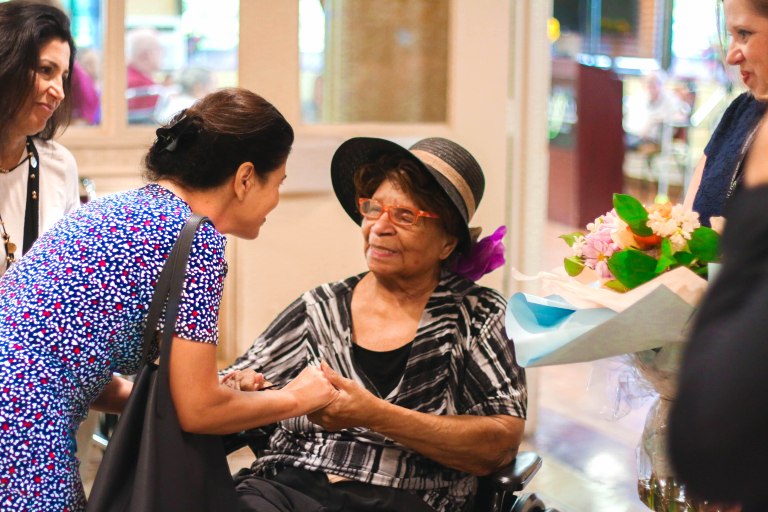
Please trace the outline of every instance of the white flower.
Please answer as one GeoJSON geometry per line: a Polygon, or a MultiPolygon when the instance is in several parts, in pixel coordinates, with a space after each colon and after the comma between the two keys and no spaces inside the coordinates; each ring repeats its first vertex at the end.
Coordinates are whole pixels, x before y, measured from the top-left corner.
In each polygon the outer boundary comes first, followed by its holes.
{"type": "Polygon", "coordinates": [[[571,248],[573,250],[574,256],[579,257],[583,257],[583,249],[586,244],[586,238],[583,236],[578,236],[574,238],[571,248]]]}
{"type": "Polygon", "coordinates": [[[677,204],[672,209],[672,217],[679,224],[681,232],[686,239],[690,239],[691,233],[700,226],[699,218],[699,214],[698,212],[686,210],[681,204],[677,204]]]}
{"type": "Polygon", "coordinates": [[[700,226],[699,215],[697,212],[686,210],[682,204],[677,204],[667,211],[668,218],[661,210],[656,210],[649,213],[648,222],[648,226],[658,236],[670,239],[673,250],[677,251],[685,249],[687,242],[691,237],[691,233],[700,226]]]}
{"type": "Polygon", "coordinates": [[[675,252],[680,251],[685,249],[687,245],[687,240],[690,236],[686,237],[681,233],[675,233],[669,237],[670,243],[671,243],[672,251],[675,252]]]}
{"type": "Polygon", "coordinates": [[[656,235],[663,237],[668,237],[677,232],[679,226],[675,220],[670,218],[668,219],[663,217],[657,212],[652,212],[649,216],[648,225],[656,235]]]}

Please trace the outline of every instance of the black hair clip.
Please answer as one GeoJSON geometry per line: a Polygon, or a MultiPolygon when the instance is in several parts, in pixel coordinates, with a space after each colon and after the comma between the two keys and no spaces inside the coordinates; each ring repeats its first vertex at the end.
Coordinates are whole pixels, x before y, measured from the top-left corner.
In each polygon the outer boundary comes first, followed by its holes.
{"type": "Polygon", "coordinates": [[[156,130],[156,136],[155,145],[159,145],[162,146],[160,151],[166,151],[173,152],[177,148],[178,140],[176,135],[174,134],[167,128],[162,127],[156,130]]]}
{"type": "Polygon", "coordinates": [[[166,127],[161,127],[156,130],[156,134],[157,138],[155,143],[163,145],[161,151],[174,152],[178,146],[178,142],[192,124],[191,120],[186,115],[186,109],[178,113],[174,118],[171,124],[166,127]]]}

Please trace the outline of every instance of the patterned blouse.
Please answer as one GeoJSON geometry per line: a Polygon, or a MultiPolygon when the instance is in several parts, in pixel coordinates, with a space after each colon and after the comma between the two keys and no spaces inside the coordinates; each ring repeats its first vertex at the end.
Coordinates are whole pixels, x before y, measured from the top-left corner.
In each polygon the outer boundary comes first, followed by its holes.
{"type": "MultiPolygon", "coordinates": [[[[98,199],[74,211],[41,236],[29,252],[0,278],[0,431],[0,510],[17,510],[9,505],[14,502],[19,510],[80,510],[84,503],[74,455],[74,434],[90,403],[99,395],[114,373],[133,374],[138,370],[142,351],[143,332],[155,281],[190,211],[188,204],[159,185],[151,184],[139,189],[98,199]]],[[[217,318],[226,266],[223,258],[225,238],[207,223],[198,230],[191,251],[179,314],[176,321],[176,336],[202,342],[217,343],[217,318]]]]}
{"type": "MultiPolygon", "coordinates": [[[[505,299],[498,293],[445,271],[423,313],[402,378],[385,399],[401,407],[437,415],[507,415],[525,418],[527,397],[524,370],[516,364],[513,344],[504,333],[505,299]]],[[[325,472],[372,484],[414,490],[437,511],[459,511],[476,490],[476,477],[441,465],[378,433],[362,428],[345,429],[339,432],[327,432],[304,417],[282,421],[270,440],[270,451],[258,458],[252,469],[266,475],[276,466],[292,466],[325,472]]],[[[251,368],[264,374],[274,384],[288,383],[317,355],[345,377],[351,378],[376,394],[375,388],[352,359],[351,302],[352,290],[364,275],[358,275],[339,282],[326,284],[305,293],[278,316],[247,352],[229,370],[251,368]]]]}

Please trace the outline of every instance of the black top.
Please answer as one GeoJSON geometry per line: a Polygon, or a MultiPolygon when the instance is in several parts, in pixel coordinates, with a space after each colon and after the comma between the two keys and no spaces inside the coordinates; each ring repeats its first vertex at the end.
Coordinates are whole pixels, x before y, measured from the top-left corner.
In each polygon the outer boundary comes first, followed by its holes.
{"type": "Polygon", "coordinates": [[[734,100],[724,113],[704,152],[707,157],[700,185],[692,208],[699,213],[702,224],[710,226],[710,216],[722,216],[732,178],[742,155],[742,149],[748,137],[757,125],[765,112],[766,104],[757,100],[749,93],[743,93],[734,100]]]}
{"type": "Polygon", "coordinates": [[[409,343],[392,351],[373,351],[362,347],[355,343],[352,347],[354,361],[356,365],[372,383],[381,397],[385,399],[396,386],[403,375],[413,342],[409,343]]]}
{"type": "Polygon", "coordinates": [[[744,512],[768,509],[768,382],[766,367],[768,360],[768,216],[765,211],[768,200],[768,185],[751,189],[739,189],[726,207],[727,226],[722,239],[723,265],[718,275],[710,286],[696,317],[681,369],[678,396],[670,416],[670,450],[674,467],[691,492],[714,501],[744,503],[744,512]]]}

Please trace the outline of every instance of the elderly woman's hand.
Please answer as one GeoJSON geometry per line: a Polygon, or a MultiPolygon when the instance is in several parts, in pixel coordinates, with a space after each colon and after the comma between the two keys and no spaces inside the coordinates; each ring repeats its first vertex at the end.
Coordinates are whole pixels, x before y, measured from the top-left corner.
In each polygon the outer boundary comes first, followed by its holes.
{"type": "Polygon", "coordinates": [[[366,389],[355,382],[340,375],[323,362],[321,368],[331,384],[338,389],[338,398],[325,407],[307,415],[310,421],[330,431],[337,431],[345,428],[360,427],[368,427],[375,412],[376,405],[382,401],[366,389]]]}
{"type": "Polygon", "coordinates": [[[257,391],[272,384],[268,381],[267,381],[263,374],[258,373],[251,369],[233,371],[222,378],[221,383],[222,384],[235,390],[246,391],[257,391]]]}

